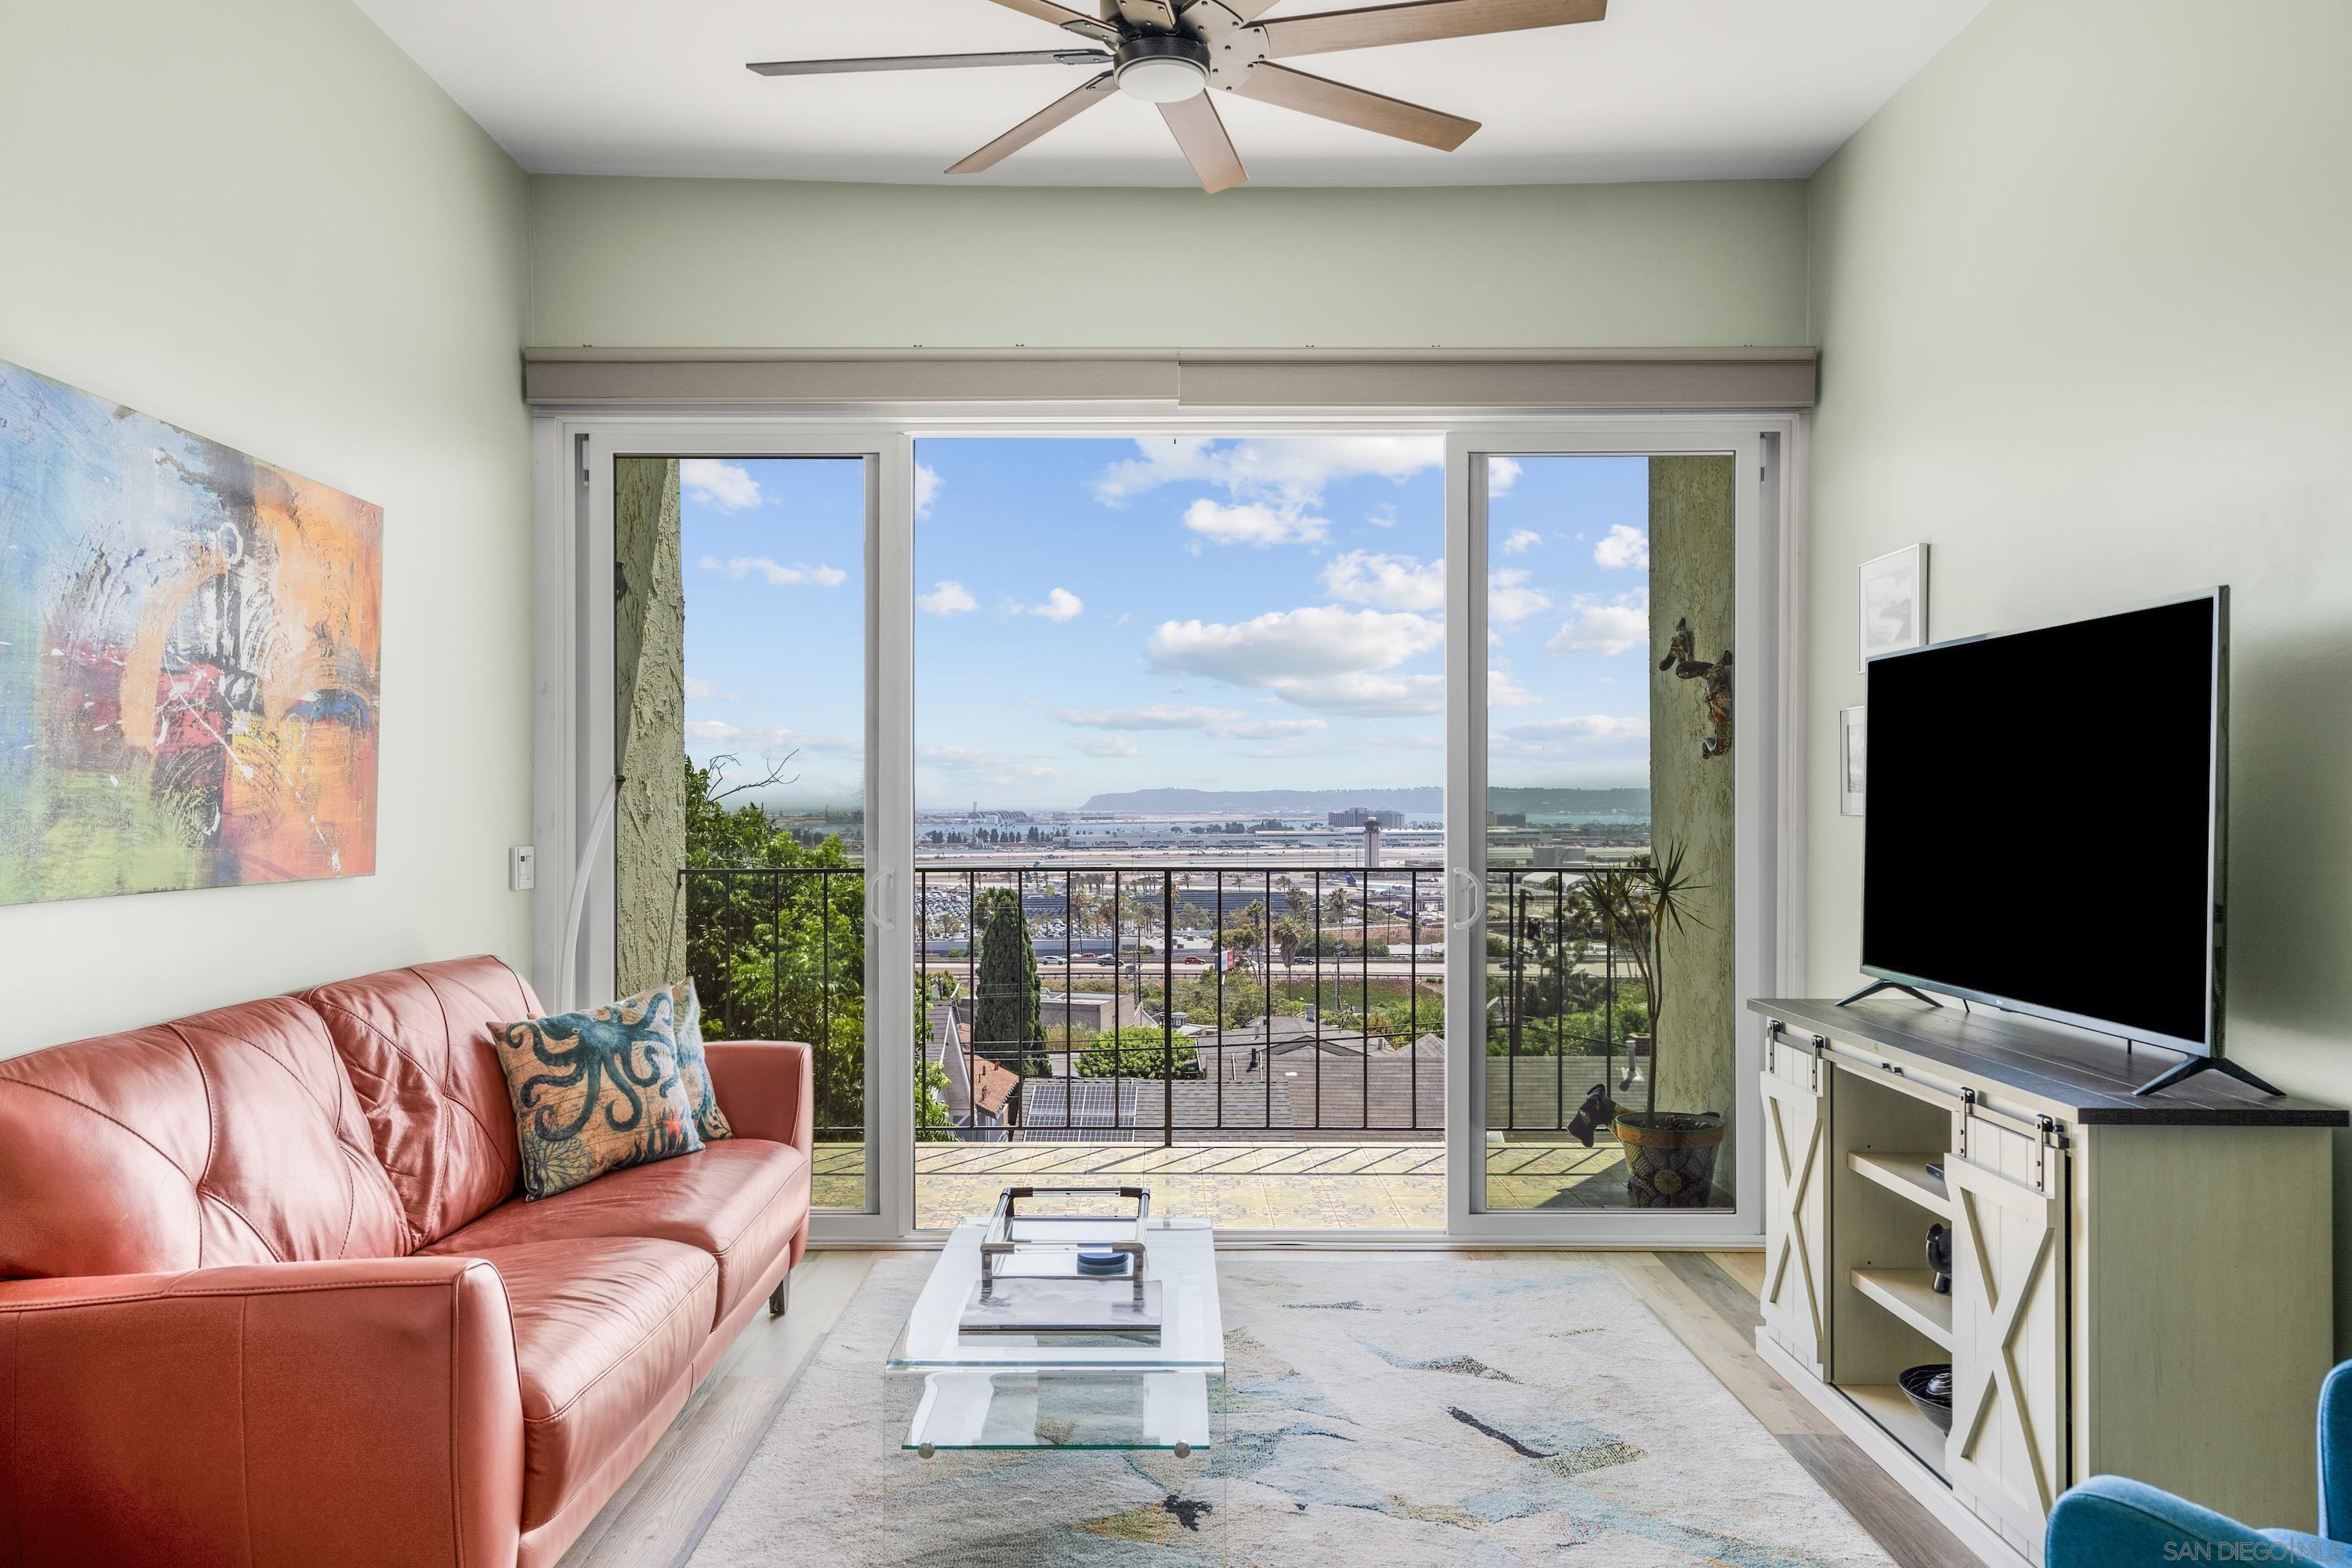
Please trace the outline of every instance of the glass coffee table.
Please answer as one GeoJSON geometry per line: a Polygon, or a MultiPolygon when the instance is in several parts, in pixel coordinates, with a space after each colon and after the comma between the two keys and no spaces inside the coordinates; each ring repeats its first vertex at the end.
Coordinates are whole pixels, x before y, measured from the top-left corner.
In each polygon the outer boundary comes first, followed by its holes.
{"type": "MultiPolygon", "coordinates": [[[[969,1220],[953,1230],[887,1361],[889,1373],[924,1377],[923,1393],[902,1447],[928,1458],[941,1449],[1166,1450],[1181,1458],[1213,1446],[1210,1382],[1224,1375],[1223,1335],[1215,1271],[1213,1226],[1205,1220],[1169,1217],[1141,1221],[1144,1283],[1156,1282],[1157,1331],[1076,1332],[971,1331],[964,1317],[983,1273],[982,1244],[992,1222],[969,1220]]],[[[1137,1221],[1108,1219],[1098,1224],[1056,1220],[1051,1237],[1080,1246],[1112,1244],[1138,1237],[1137,1221]]],[[[1123,1295],[1130,1287],[1127,1280],[1086,1280],[1084,1289],[1123,1295]]]]}

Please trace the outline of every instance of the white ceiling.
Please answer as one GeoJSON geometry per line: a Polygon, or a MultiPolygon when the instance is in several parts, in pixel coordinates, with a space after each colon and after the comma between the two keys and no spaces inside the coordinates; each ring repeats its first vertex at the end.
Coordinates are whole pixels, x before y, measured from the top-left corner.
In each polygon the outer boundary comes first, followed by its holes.
{"type": "MultiPolygon", "coordinates": [[[[1050,26],[983,0],[359,0],[360,5],[525,167],[532,172],[888,181],[944,181],[943,169],[1086,79],[1084,70],[1061,65],[764,79],[742,68],[749,60],[1047,47],[1074,41],[1050,26]]],[[[1464,148],[1446,154],[1219,92],[1213,97],[1255,184],[1306,185],[1549,183],[1804,176],[1811,172],[1979,12],[1987,0],[1612,0],[1608,19],[1595,24],[1299,58],[1300,68],[1484,121],[1464,148]]],[[[1144,103],[1113,97],[973,181],[989,184],[1188,185],[1192,178],[1157,114],[1144,103]]],[[[1273,16],[1352,8],[1351,0],[1281,0],[1273,16]]]]}

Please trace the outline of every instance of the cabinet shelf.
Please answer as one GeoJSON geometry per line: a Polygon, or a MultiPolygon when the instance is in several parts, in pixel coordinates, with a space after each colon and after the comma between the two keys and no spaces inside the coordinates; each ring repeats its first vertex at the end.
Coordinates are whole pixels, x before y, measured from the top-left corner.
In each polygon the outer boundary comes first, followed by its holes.
{"type": "Polygon", "coordinates": [[[1941,1153],[1909,1153],[1856,1150],[1847,1155],[1848,1167],[1857,1174],[1948,1221],[1952,1217],[1951,1203],[1943,1179],[1927,1172],[1928,1163],[1945,1159],[1941,1153]]]}
{"type": "Polygon", "coordinates": [[[1949,1480],[1945,1464],[1947,1435],[1912,1404],[1898,1384],[1839,1384],[1841,1392],[1939,1479],[1949,1480]]]}
{"type": "Polygon", "coordinates": [[[1949,1353],[1954,1344],[1951,1297],[1933,1291],[1933,1273],[1927,1269],[1855,1269],[1851,1276],[1855,1289],[1949,1353]]]}

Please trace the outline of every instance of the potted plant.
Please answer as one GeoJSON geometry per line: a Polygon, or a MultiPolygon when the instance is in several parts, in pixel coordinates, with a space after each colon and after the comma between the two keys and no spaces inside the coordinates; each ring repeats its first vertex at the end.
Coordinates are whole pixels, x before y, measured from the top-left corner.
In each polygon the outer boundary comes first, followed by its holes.
{"type": "Polygon", "coordinates": [[[1649,1013],[1651,1046],[1646,1105],[1638,1110],[1617,1107],[1612,1125],[1627,1162],[1629,1194],[1633,1206],[1700,1207],[1710,1203],[1715,1161],[1725,1134],[1724,1115],[1718,1110],[1659,1110],[1656,1099],[1661,1068],[1668,940],[1697,922],[1686,907],[1699,886],[1688,872],[1682,846],[1666,845],[1656,857],[1590,875],[1586,892],[1612,945],[1622,942],[1629,952],[1643,984],[1649,1013]]]}

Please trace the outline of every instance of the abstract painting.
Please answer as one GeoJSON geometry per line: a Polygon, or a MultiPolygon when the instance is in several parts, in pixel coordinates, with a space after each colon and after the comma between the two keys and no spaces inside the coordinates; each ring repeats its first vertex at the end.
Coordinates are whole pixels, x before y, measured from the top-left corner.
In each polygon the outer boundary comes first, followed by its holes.
{"type": "Polygon", "coordinates": [[[53,380],[0,361],[0,903],[371,874],[374,868],[379,709],[382,512],[376,506],[53,380]]]}

